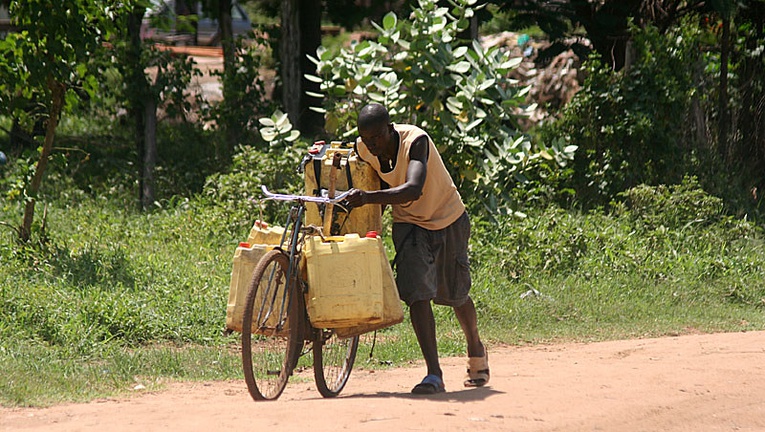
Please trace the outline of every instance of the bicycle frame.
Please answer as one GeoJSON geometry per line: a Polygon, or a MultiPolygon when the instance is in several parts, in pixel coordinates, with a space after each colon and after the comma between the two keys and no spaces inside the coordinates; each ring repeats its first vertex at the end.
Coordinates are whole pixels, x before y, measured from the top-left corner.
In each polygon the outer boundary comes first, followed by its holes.
{"type": "MultiPolygon", "coordinates": [[[[285,229],[280,242],[279,249],[286,253],[289,259],[288,272],[287,279],[299,287],[304,288],[300,280],[300,258],[299,256],[302,252],[302,246],[305,235],[307,235],[303,228],[303,219],[305,212],[305,202],[311,202],[338,205],[348,195],[348,191],[333,198],[272,193],[263,185],[262,190],[267,200],[287,201],[291,201],[295,203],[290,209],[284,225],[285,229]],[[286,244],[288,233],[290,237],[286,244]]],[[[289,302],[285,302],[284,298],[289,294],[285,291],[282,295],[282,309],[289,308],[289,302]]],[[[301,296],[306,292],[300,292],[301,296]]],[[[281,309],[280,313],[285,312],[281,309]]],[[[317,229],[315,226],[311,229],[317,229]]],[[[275,297],[272,302],[276,301],[275,297]]],[[[304,338],[308,335],[304,334],[304,338]]]]}

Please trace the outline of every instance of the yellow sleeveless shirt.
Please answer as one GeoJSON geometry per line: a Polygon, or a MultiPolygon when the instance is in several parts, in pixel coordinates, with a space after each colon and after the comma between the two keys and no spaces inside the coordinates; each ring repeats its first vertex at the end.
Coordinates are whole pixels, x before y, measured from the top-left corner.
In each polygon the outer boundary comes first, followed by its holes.
{"type": "Polygon", "coordinates": [[[394,169],[387,173],[382,172],[380,162],[377,157],[371,154],[361,139],[357,139],[357,149],[361,158],[372,166],[383,181],[392,187],[403,185],[406,180],[411,144],[418,138],[425,135],[429,145],[426,177],[421,196],[417,200],[402,204],[392,205],[392,213],[394,222],[412,223],[428,230],[439,230],[447,227],[457,220],[465,211],[465,207],[455,185],[446,168],[441,157],[432,140],[425,131],[413,125],[395,124],[394,128],[399,133],[400,141],[394,169]]]}

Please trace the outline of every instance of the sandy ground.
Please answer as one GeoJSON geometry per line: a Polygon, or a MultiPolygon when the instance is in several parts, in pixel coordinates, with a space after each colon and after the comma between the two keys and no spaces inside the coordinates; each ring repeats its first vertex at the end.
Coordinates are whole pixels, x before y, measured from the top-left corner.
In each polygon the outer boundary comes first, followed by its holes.
{"type": "Polygon", "coordinates": [[[159,392],[138,392],[130,397],[40,409],[0,408],[0,431],[144,431],[175,430],[206,431],[241,430],[304,431],[594,431],[765,431],[765,331],[687,336],[594,343],[514,347],[491,347],[490,356],[492,375],[490,386],[478,389],[463,389],[464,359],[450,358],[443,361],[447,393],[431,396],[414,396],[408,390],[425,375],[422,366],[381,371],[356,370],[342,394],[336,399],[321,399],[307,371],[292,379],[279,401],[255,404],[250,398],[243,381],[174,384],[159,392]]]}

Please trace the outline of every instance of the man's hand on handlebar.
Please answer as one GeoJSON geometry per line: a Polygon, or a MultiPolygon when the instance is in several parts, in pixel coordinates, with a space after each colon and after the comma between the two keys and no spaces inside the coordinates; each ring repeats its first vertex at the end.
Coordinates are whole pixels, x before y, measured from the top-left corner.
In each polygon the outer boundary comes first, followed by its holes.
{"type": "Polygon", "coordinates": [[[347,195],[341,205],[351,208],[359,207],[364,205],[368,203],[367,198],[367,192],[365,191],[353,188],[354,189],[349,190],[347,195]]]}

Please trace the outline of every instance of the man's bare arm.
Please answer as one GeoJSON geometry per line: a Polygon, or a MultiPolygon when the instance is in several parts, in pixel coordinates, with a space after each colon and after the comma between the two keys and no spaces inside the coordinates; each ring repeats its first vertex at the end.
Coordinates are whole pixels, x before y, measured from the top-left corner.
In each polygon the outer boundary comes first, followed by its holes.
{"type": "Polygon", "coordinates": [[[421,196],[427,174],[428,148],[428,137],[423,135],[412,143],[409,154],[410,158],[409,164],[407,168],[406,182],[399,186],[377,191],[364,191],[356,189],[352,189],[346,200],[349,206],[356,207],[368,204],[401,204],[417,200],[421,196]]]}

